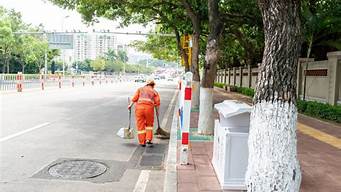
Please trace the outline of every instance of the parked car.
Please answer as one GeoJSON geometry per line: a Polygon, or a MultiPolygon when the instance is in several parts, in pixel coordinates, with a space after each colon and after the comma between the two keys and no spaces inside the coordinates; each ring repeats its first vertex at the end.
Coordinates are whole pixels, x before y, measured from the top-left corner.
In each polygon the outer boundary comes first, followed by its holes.
{"type": "Polygon", "coordinates": [[[139,82],[143,83],[146,82],[146,78],[142,76],[139,76],[135,78],[134,82],[139,82]]]}

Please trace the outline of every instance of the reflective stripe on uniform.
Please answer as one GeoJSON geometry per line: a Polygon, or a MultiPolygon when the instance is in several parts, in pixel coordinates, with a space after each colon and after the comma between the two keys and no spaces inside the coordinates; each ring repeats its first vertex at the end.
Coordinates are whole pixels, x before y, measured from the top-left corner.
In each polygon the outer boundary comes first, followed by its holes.
{"type": "Polygon", "coordinates": [[[146,130],[153,130],[153,127],[146,127],[146,130]]]}
{"type": "Polygon", "coordinates": [[[145,134],[146,132],[146,130],[140,130],[142,131],[137,131],[139,135],[140,134],[145,134]]]}
{"type": "Polygon", "coordinates": [[[139,98],[138,102],[143,101],[147,101],[153,103],[154,103],[151,99],[147,98],[139,98]]]}

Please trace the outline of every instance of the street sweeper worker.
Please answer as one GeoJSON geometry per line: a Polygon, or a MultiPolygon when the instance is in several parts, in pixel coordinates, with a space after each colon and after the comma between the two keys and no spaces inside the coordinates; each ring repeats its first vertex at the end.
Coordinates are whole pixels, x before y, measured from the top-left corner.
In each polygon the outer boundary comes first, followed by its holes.
{"type": "Polygon", "coordinates": [[[133,104],[136,103],[135,109],[135,113],[137,129],[139,144],[144,147],[148,144],[152,144],[153,134],[154,112],[154,107],[159,108],[160,104],[160,97],[158,93],[154,89],[155,84],[154,79],[150,78],[146,80],[146,85],[138,89],[133,97],[132,96],[131,102],[128,106],[129,111],[130,110],[133,104]]]}

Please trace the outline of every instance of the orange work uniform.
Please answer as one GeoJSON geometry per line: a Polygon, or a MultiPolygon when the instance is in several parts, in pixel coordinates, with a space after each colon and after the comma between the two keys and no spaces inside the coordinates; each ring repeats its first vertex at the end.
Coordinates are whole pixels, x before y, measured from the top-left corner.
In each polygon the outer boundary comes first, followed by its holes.
{"type": "Polygon", "coordinates": [[[139,144],[143,145],[146,144],[146,140],[152,141],[153,137],[153,133],[154,113],[154,107],[159,107],[160,105],[160,97],[158,93],[154,90],[152,86],[146,85],[146,86],[139,88],[136,92],[131,101],[136,103],[135,111],[137,130],[138,128],[138,134],[139,144]]]}

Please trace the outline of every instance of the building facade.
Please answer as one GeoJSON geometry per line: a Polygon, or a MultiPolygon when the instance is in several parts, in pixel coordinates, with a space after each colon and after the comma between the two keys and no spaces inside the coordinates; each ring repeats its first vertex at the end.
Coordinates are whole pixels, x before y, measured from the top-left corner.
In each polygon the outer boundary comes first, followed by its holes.
{"type": "Polygon", "coordinates": [[[104,33],[74,33],[64,34],[52,33],[48,35],[50,48],[60,49],[61,55],[57,58],[62,61],[67,65],[71,66],[73,62],[78,61],[83,61],[87,59],[93,60],[99,57],[105,56],[106,53],[110,50],[116,50],[116,51],[120,48],[124,48],[124,46],[118,45],[116,36],[112,34],[104,33]]]}

